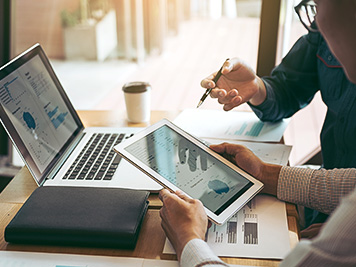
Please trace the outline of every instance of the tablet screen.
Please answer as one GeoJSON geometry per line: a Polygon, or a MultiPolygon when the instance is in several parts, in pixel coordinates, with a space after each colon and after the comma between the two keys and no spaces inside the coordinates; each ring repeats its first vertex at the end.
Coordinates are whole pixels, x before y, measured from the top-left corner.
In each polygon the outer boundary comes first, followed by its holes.
{"type": "Polygon", "coordinates": [[[253,185],[253,183],[240,174],[193,143],[178,133],[168,126],[164,125],[142,138],[127,146],[125,150],[137,159],[160,175],[174,185],[192,197],[200,200],[204,206],[217,215],[221,213],[253,185]]]}

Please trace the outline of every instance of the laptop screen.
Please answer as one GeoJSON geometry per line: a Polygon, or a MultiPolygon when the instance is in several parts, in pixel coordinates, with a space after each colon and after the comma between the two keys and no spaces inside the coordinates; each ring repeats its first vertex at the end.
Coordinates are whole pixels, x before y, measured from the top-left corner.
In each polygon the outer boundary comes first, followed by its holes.
{"type": "Polygon", "coordinates": [[[73,140],[83,127],[78,116],[60,84],[45,54],[39,45],[36,45],[0,69],[0,100],[1,106],[0,113],[2,122],[15,145],[24,159],[27,165],[39,184],[41,184],[45,177],[67,148],[72,140],[73,140]]]}

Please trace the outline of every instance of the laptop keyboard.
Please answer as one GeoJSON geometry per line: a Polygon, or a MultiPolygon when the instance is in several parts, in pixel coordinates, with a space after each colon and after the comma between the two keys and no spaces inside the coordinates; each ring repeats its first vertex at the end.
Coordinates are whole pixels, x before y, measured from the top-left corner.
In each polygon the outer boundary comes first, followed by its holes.
{"type": "Polygon", "coordinates": [[[131,137],[133,134],[125,137],[125,134],[112,134],[96,133],[91,137],[63,177],[63,179],[78,180],[111,180],[121,160],[121,156],[114,152],[112,148],[119,143],[125,138],[131,137]]]}

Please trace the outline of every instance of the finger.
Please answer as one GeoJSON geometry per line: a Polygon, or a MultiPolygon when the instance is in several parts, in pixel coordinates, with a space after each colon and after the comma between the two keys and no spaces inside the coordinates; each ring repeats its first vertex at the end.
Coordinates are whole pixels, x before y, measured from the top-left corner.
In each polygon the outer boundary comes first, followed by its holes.
{"type": "Polygon", "coordinates": [[[227,93],[227,97],[230,97],[232,99],[237,96],[239,95],[238,90],[236,89],[232,89],[227,93]]]}
{"type": "Polygon", "coordinates": [[[249,149],[242,145],[241,145],[224,142],[224,143],[217,145],[210,145],[210,148],[216,152],[220,154],[224,154],[224,153],[235,156],[235,155],[244,150],[248,150],[249,149]]]}
{"type": "Polygon", "coordinates": [[[212,74],[206,78],[202,80],[200,85],[202,86],[200,87],[207,88],[213,88],[215,87],[215,83],[213,82],[213,78],[214,78],[216,73],[215,73],[213,74],[212,74]]]}
{"type": "Polygon", "coordinates": [[[227,91],[224,89],[220,89],[217,88],[213,89],[210,93],[211,98],[213,98],[226,97],[227,95],[227,91]]]}
{"type": "Polygon", "coordinates": [[[247,151],[250,150],[246,147],[242,145],[236,144],[227,143],[223,143],[225,147],[225,153],[229,154],[230,155],[235,156],[240,153],[244,151],[247,151]]]}
{"type": "Polygon", "coordinates": [[[162,221],[165,220],[166,216],[165,215],[165,210],[164,206],[159,210],[159,214],[162,221]]]}
{"type": "Polygon", "coordinates": [[[223,153],[224,153],[225,149],[224,143],[220,143],[222,144],[213,144],[209,146],[209,148],[220,154],[223,153]]]}
{"type": "Polygon", "coordinates": [[[226,60],[223,66],[221,73],[224,74],[228,74],[233,69],[233,65],[230,60],[231,59],[227,60],[226,60]]]}
{"type": "Polygon", "coordinates": [[[168,225],[167,227],[167,222],[162,219],[161,222],[161,227],[163,230],[166,236],[167,237],[168,237],[169,229],[168,225]]]}
{"type": "Polygon", "coordinates": [[[188,197],[183,191],[179,190],[178,190],[175,192],[177,196],[184,200],[188,202],[192,199],[188,197]]]}
{"type": "Polygon", "coordinates": [[[159,198],[163,203],[165,198],[166,199],[171,193],[166,189],[162,189],[159,193],[159,198]]]}
{"type": "Polygon", "coordinates": [[[225,111],[229,111],[233,109],[235,107],[229,104],[225,104],[223,107],[224,112],[225,111]]]}
{"type": "Polygon", "coordinates": [[[225,96],[222,96],[218,95],[218,102],[221,104],[230,104],[233,100],[234,98],[238,96],[238,91],[236,89],[232,89],[232,90],[228,92],[225,96]]]}
{"type": "Polygon", "coordinates": [[[224,154],[226,151],[226,145],[230,143],[225,142],[224,143],[218,144],[213,144],[209,146],[211,149],[220,154],[224,154]]]}
{"type": "Polygon", "coordinates": [[[242,104],[242,98],[241,96],[237,96],[235,97],[229,102],[225,104],[223,108],[225,111],[229,111],[238,106],[241,104],[242,104]]]}

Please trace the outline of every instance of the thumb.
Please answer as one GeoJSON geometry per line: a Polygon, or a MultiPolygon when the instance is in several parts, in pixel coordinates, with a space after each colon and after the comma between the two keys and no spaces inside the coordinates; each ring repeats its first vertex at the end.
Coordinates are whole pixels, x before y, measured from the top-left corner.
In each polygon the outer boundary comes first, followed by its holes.
{"type": "Polygon", "coordinates": [[[209,148],[220,154],[224,153],[225,152],[225,148],[224,143],[220,144],[213,144],[209,146],[209,148]]]}
{"type": "Polygon", "coordinates": [[[177,196],[184,200],[188,202],[192,199],[188,197],[183,191],[179,190],[178,189],[175,193],[177,196]]]}

